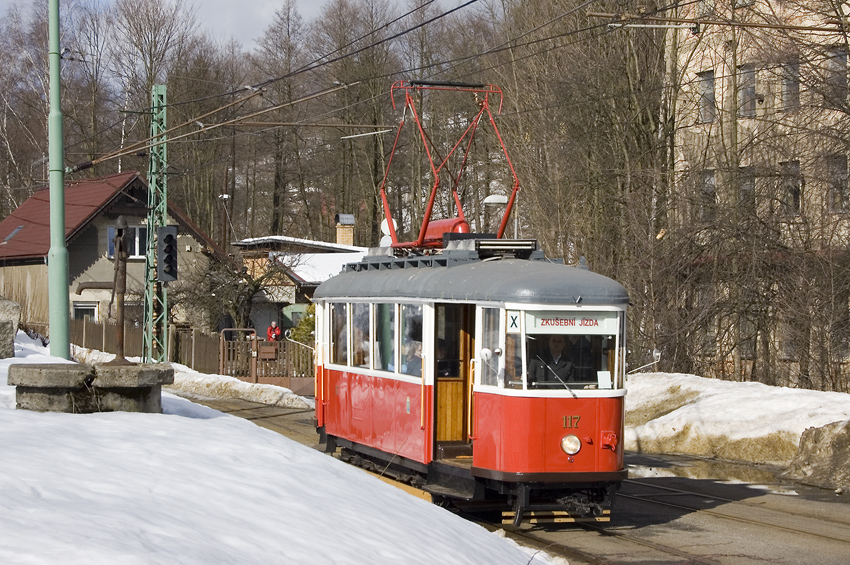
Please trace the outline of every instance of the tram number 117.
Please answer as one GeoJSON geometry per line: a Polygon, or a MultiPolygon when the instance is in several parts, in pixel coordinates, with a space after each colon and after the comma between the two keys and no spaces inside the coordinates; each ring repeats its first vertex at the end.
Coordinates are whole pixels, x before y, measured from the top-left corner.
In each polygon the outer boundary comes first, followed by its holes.
{"type": "Polygon", "coordinates": [[[576,415],[572,416],[563,416],[563,428],[578,428],[579,421],[581,417],[576,415]]]}

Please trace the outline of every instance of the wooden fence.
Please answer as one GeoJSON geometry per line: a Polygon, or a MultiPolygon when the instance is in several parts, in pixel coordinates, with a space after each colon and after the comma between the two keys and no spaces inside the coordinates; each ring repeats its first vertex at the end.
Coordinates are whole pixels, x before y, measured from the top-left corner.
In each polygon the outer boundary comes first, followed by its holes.
{"type": "MultiPolygon", "coordinates": [[[[70,341],[78,346],[114,354],[117,350],[117,328],[114,322],[103,323],[86,320],[70,319],[70,341]]],[[[143,349],[143,330],[139,328],[125,328],[124,349],[125,357],[141,357],[143,349]]]]}
{"type": "MultiPolygon", "coordinates": [[[[298,394],[309,395],[314,394],[314,362],[312,349],[302,344],[290,341],[270,342],[257,340],[254,330],[226,330],[217,336],[206,335],[196,330],[171,330],[171,360],[203,373],[228,375],[247,382],[269,384],[286,387],[298,394]]],[[[117,348],[116,324],[110,322],[103,323],[86,320],[70,320],[70,341],[79,346],[115,354],[117,348]]],[[[143,330],[139,328],[125,328],[125,339],[124,348],[126,357],[141,357],[143,348],[143,330]]]]}
{"type": "Polygon", "coordinates": [[[314,393],[313,377],[314,371],[313,348],[291,341],[260,341],[252,329],[230,329],[221,331],[218,373],[232,376],[248,382],[278,385],[290,389],[297,394],[310,395],[314,393]],[[242,339],[224,339],[229,334],[244,338],[242,339]]]}

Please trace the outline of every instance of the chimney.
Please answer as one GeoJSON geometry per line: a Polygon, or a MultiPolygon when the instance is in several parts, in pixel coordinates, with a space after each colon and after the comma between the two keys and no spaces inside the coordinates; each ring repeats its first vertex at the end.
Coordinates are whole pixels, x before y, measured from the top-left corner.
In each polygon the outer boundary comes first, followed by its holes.
{"type": "Polygon", "coordinates": [[[354,224],[355,222],[353,214],[335,214],[336,230],[336,242],[337,244],[354,246],[354,224]]]}

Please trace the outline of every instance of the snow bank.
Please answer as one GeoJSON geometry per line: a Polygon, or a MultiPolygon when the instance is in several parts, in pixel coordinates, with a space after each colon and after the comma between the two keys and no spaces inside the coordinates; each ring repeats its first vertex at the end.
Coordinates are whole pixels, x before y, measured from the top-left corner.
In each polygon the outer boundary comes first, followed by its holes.
{"type": "Polygon", "coordinates": [[[837,489],[850,489],[850,421],[843,421],[816,428],[809,428],[804,432],[800,442],[799,450],[784,476],[806,483],[837,489]]]}
{"type": "MultiPolygon", "coordinates": [[[[6,384],[9,365],[21,363],[62,363],[19,333],[15,358],[0,360],[0,550],[0,563],[138,564],[179,563],[187,565],[217,563],[416,564],[555,564],[544,554],[516,546],[470,522],[386,484],[364,472],[246,421],[164,393],[162,414],[112,412],[89,414],[39,413],[15,409],[15,388],[6,384]]],[[[188,382],[208,379],[182,368],[188,382]]],[[[215,384],[204,391],[238,390],[215,384]]],[[[88,355],[85,361],[94,362],[97,355],[88,355]]],[[[275,395],[292,394],[278,388],[275,395]]]]}
{"type": "Polygon", "coordinates": [[[801,435],[806,428],[823,426],[836,421],[850,420],[850,395],[770,386],[759,383],[724,381],[683,374],[643,373],[629,376],[627,382],[625,448],[639,452],[681,453],[787,466],[797,452],[801,435]]]}

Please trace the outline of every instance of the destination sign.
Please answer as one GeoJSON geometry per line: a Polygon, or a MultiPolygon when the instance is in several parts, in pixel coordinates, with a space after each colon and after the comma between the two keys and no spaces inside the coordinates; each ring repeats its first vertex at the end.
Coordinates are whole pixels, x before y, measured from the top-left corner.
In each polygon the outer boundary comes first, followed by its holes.
{"type": "Polygon", "coordinates": [[[583,312],[579,313],[565,312],[525,312],[526,333],[540,333],[589,334],[612,335],[616,334],[618,330],[618,318],[615,312],[583,312]]]}

